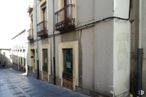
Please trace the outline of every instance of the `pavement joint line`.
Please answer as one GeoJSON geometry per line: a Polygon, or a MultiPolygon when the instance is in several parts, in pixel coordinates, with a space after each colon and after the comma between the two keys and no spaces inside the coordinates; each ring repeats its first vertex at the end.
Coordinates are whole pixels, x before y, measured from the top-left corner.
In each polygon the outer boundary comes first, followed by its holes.
{"type": "MultiPolygon", "coordinates": [[[[51,84],[44,82],[40,80],[35,79],[28,77],[23,76],[22,74],[20,77],[18,72],[16,72],[16,73],[9,70],[4,70],[6,71],[2,72],[2,81],[4,84],[4,86],[7,86],[6,90],[10,91],[8,95],[7,96],[7,91],[5,91],[3,90],[2,93],[6,93],[2,97],[6,96],[4,97],[17,97],[15,96],[20,97],[85,97],[81,95],[76,93],[66,91],[66,89],[60,88],[51,84]],[[4,77],[5,76],[7,77],[4,77]],[[9,95],[11,96],[8,96],[9,95]]],[[[4,87],[2,87],[2,89],[6,88],[4,87]]],[[[1,79],[1,74],[0,77],[1,79]]],[[[84,96],[87,97],[89,96],[84,96]]],[[[1,93],[1,89],[0,91],[1,93]]]]}
{"type": "Polygon", "coordinates": [[[25,92],[25,91],[18,86],[13,84],[13,85],[19,89],[26,97],[33,97],[29,95],[25,92]]]}

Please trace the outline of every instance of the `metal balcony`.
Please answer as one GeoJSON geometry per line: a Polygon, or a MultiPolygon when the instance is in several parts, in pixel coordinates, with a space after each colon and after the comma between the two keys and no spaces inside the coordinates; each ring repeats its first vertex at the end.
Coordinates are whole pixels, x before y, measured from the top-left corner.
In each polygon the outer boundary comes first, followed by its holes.
{"type": "Polygon", "coordinates": [[[34,40],[32,36],[30,34],[27,38],[29,41],[30,42],[32,43],[34,40]]]}
{"type": "Polygon", "coordinates": [[[73,13],[73,11],[75,7],[75,5],[71,4],[69,4],[63,8],[59,10],[55,13],[56,21],[55,27],[56,29],[57,30],[61,32],[67,32],[71,31],[75,29],[75,19],[73,13]]]}
{"type": "Polygon", "coordinates": [[[49,37],[48,36],[47,30],[48,32],[47,27],[47,21],[43,21],[37,24],[37,33],[38,37],[45,38],[49,37]]]}

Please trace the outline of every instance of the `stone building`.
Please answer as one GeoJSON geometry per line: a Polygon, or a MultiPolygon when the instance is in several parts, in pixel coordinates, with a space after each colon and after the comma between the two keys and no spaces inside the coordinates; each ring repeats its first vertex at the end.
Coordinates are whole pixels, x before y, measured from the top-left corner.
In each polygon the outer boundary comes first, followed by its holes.
{"type": "Polygon", "coordinates": [[[10,55],[11,49],[7,48],[0,48],[0,68],[12,67],[10,66],[12,66],[11,61],[10,55]]]}
{"type": "MultiPolygon", "coordinates": [[[[30,72],[35,74],[39,78],[47,81],[51,83],[59,85],[67,88],[85,93],[89,95],[95,95],[100,94],[105,96],[114,97],[127,97],[135,88],[135,82],[131,80],[136,80],[135,75],[136,69],[135,65],[137,60],[136,57],[136,51],[138,47],[139,17],[138,9],[139,7],[139,1],[135,0],[70,0],[34,0],[33,5],[28,11],[30,16],[30,21],[31,21],[28,40],[29,40],[28,53],[28,63],[30,70],[30,72]]],[[[144,22],[143,23],[143,35],[142,42],[146,39],[144,34],[145,30],[144,22]]],[[[143,5],[143,17],[145,14],[144,9],[146,8],[143,5]]],[[[143,48],[145,48],[144,41],[143,43],[143,48]]],[[[143,19],[145,21],[144,16],[143,19]]],[[[145,53],[144,58],[145,60],[145,53]]]]}

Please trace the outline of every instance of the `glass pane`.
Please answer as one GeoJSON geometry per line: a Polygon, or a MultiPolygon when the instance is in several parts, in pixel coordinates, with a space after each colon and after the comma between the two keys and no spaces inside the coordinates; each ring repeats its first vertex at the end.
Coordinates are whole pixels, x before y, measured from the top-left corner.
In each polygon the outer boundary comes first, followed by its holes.
{"type": "Polygon", "coordinates": [[[63,49],[63,57],[64,61],[63,59],[64,65],[64,73],[63,71],[64,75],[63,73],[65,79],[72,79],[72,74],[73,64],[73,60],[72,49],[63,49]]]}

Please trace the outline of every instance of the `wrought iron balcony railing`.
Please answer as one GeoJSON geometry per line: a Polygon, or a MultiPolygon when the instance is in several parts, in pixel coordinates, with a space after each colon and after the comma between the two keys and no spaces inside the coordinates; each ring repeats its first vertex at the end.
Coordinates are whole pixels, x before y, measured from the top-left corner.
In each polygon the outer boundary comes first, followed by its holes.
{"type": "Polygon", "coordinates": [[[75,5],[73,4],[69,4],[63,8],[59,10],[55,13],[56,21],[56,25],[55,23],[56,30],[63,32],[67,32],[73,30],[75,27],[75,20],[73,11],[75,7],[75,5]]]}
{"type": "Polygon", "coordinates": [[[37,33],[38,37],[44,38],[48,37],[48,35],[47,30],[48,32],[47,27],[47,21],[43,21],[37,24],[37,33]]]}
{"type": "Polygon", "coordinates": [[[26,38],[28,38],[29,42],[33,42],[34,40],[32,36],[30,35],[26,38]]]}

